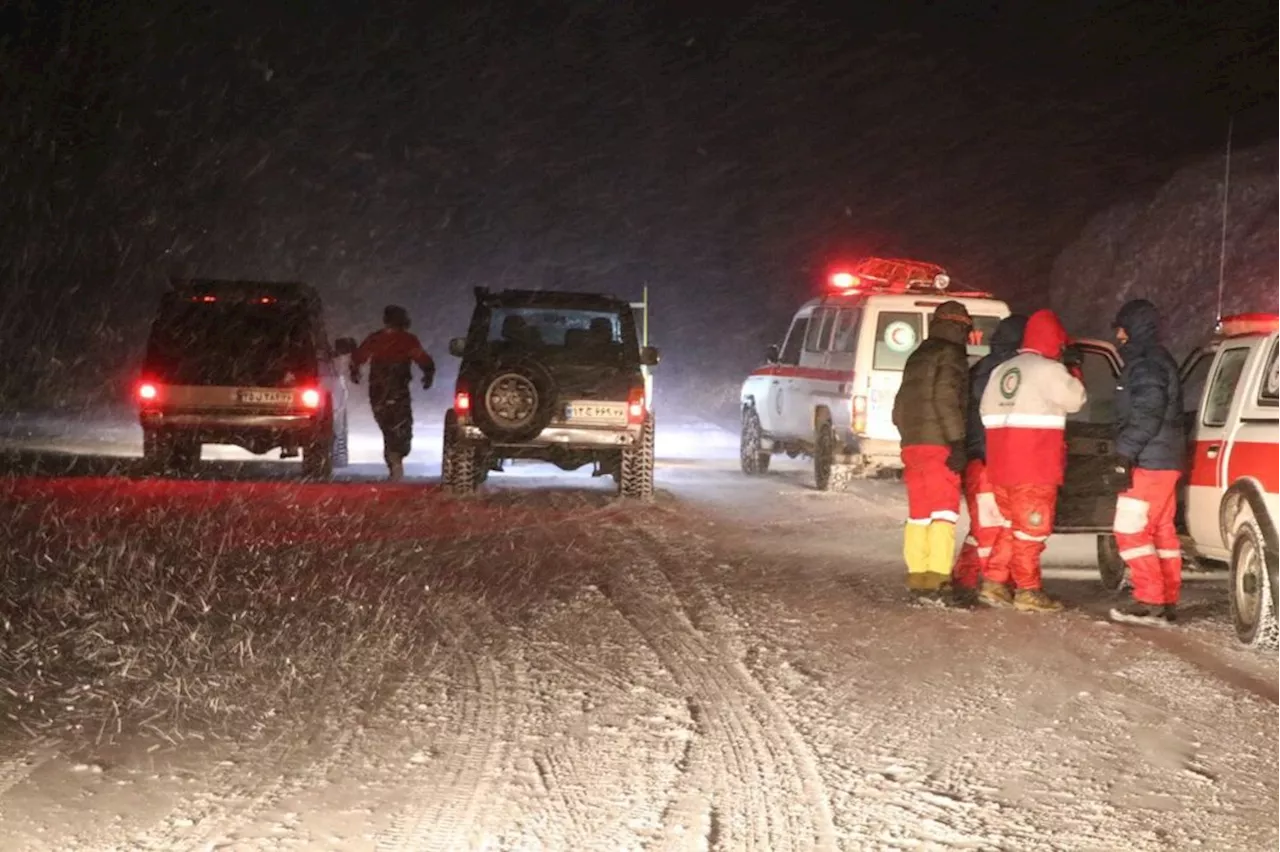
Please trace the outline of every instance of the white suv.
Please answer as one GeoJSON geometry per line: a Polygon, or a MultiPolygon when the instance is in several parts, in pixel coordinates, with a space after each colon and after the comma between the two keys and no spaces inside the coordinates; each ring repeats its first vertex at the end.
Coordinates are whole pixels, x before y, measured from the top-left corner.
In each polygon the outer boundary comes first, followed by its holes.
{"type": "Polygon", "coordinates": [[[940,266],[916,261],[869,257],[850,270],[837,271],[830,276],[826,293],[800,307],[781,346],[770,346],[765,363],[750,374],[741,390],[741,467],[750,476],[767,472],[772,454],[807,455],[814,459],[816,486],[820,491],[843,487],[853,476],[883,468],[900,468],[900,436],[892,421],[892,410],[906,360],[927,334],[933,311],[947,299],[963,303],[975,321],[968,351],[971,364],[990,351],[987,342],[998,323],[1011,312],[1006,304],[987,293],[949,291],[950,278],[940,266]]]}

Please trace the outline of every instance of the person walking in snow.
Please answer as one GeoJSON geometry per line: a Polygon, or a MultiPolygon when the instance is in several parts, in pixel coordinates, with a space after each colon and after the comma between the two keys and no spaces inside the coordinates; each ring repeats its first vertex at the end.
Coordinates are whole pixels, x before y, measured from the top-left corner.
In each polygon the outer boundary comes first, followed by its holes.
{"type": "Polygon", "coordinates": [[[1176,488],[1184,467],[1186,451],[1182,392],[1177,362],[1160,341],[1160,318],[1156,306],[1142,298],[1128,302],[1119,311],[1113,323],[1124,365],[1118,384],[1116,402],[1115,466],[1127,487],[1118,495],[1113,526],[1118,549],[1129,569],[1134,595],[1127,605],[1111,609],[1111,619],[1122,622],[1161,626],[1175,622],[1180,593],[1182,569],[1181,548],[1175,524],[1176,488]]]}
{"type": "Polygon", "coordinates": [[[353,382],[359,383],[362,365],[369,363],[369,397],[374,417],[383,435],[385,460],[391,482],[403,479],[403,460],[411,451],[413,424],[410,384],[412,377],[411,364],[417,363],[423,374],[422,387],[429,390],[434,381],[435,364],[416,336],[409,331],[410,321],[407,311],[402,307],[392,304],[384,309],[384,327],[368,336],[360,345],[351,360],[350,373],[353,382]]]}
{"type": "Polygon", "coordinates": [[[917,599],[945,602],[949,594],[955,547],[955,526],[959,519],[961,476],[966,461],[965,438],[969,378],[966,346],[973,322],[963,303],[951,300],[937,307],[931,319],[927,338],[907,359],[891,417],[900,434],[909,515],[905,526],[903,553],[907,566],[907,587],[917,599]]]}
{"type": "Polygon", "coordinates": [[[979,597],[986,605],[1029,611],[1058,611],[1063,606],[1043,592],[1041,580],[1040,558],[1053,527],[1058,487],[1062,484],[1065,465],[1065,417],[1080,410],[1088,399],[1083,383],[1061,362],[1068,337],[1055,312],[1040,309],[1029,317],[1018,354],[995,369],[981,397],[980,411],[986,437],[987,471],[1003,521],[986,566],[979,597]],[[1011,579],[1016,591],[1009,589],[1011,579]]]}
{"type": "Polygon", "coordinates": [[[968,606],[977,601],[979,585],[1004,519],[999,510],[992,485],[987,474],[986,436],[981,417],[981,400],[992,373],[998,366],[1016,356],[1022,343],[1027,317],[1021,314],[1014,314],[1002,319],[993,332],[989,344],[991,351],[969,369],[969,396],[966,429],[966,466],[962,477],[965,502],[969,517],[969,529],[953,572],[952,583],[957,603],[968,606]]]}

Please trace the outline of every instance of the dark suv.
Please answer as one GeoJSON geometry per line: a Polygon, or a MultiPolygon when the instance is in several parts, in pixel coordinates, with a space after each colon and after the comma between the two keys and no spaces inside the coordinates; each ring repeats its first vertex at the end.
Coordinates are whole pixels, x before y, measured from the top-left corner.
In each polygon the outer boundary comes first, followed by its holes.
{"type": "Polygon", "coordinates": [[[493,471],[501,471],[504,460],[527,459],[549,462],[569,471],[594,463],[596,475],[613,475],[622,496],[649,499],[653,493],[654,455],[654,420],[645,371],[659,362],[657,349],[640,345],[632,304],[609,296],[570,292],[515,290],[494,292],[478,287],[468,336],[450,341],[450,353],[462,358],[453,407],[445,416],[442,475],[447,491],[468,494],[493,471]]]}
{"type": "Polygon", "coordinates": [[[319,296],[305,284],[194,280],[172,281],[172,289],[163,295],[149,337],[136,394],[143,435],[144,459],[152,468],[190,470],[198,463],[203,443],[232,444],[259,455],[280,447],[282,459],[301,455],[304,474],[322,479],[347,462],[348,442],[345,380],[334,359],[354,352],[355,341],[346,337],[329,346],[319,296]]]}

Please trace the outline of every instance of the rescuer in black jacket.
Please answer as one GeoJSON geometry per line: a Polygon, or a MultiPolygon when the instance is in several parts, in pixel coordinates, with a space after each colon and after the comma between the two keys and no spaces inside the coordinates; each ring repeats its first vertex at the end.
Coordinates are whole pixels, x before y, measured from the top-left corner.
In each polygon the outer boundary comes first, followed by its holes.
{"type": "Polygon", "coordinates": [[[1186,439],[1183,421],[1183,399],[1177,362],[1160,341],[1160,317],[1154,304],[1141,298],[1124,304],[1113,322],[1124,364],[1116,392],[1117,419],[1114,448],[1116,469],[1128,479],[1129,487],[1118,496],[1113,529],[1120,553],[1129,568],[1133,589],[1133,602],[1110,611],[1114,620],[1144,624],[1165,624],[1174,621],[1180,594],[1182,565],[1181,548],[1175,525],[1177,485],[1185,467],[1186,439]]]}

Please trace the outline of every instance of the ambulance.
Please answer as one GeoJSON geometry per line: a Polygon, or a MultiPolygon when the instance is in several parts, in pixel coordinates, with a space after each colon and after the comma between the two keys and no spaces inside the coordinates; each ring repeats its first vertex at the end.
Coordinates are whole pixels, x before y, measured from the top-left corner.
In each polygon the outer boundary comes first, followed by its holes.
{"type": "Polygon", "coordinates": [[[741,470],[750,477],[765,474],[775,453],[812,458],[817,490],[842,489],[853,477],[900,467],[900,436],[892,421],[893,405],[907,358],[927,335],[933,311],[948,299],[963,303],[975,321],[967,352],[972,364],[989,352],[989,339],[998,322],[1011,313],[1006,303],[985,292],[950,289],[951,279],[943,267],[922,261],[873,257],[829,273],[824,292],[798,309],[781,344],[768,347],[763,364],[750,373],[741,388],[741,470]]]}
{"type": "Polygon", "coordinates": [[[1227,563],[1229,572],[1228,594],[1233,625],[1242,644],[1269,649],[1277,646],[1278,561],[1277,518],[1280,513],[1280,379],[1277,356],[1280,315],[1256,313],[1223,317],[1213,340],[1187,358],[1182,371],[1189,444],[1189,473],[1185,480],[1181,511],[1185,543],[1199,558],[1227,563]]]}

